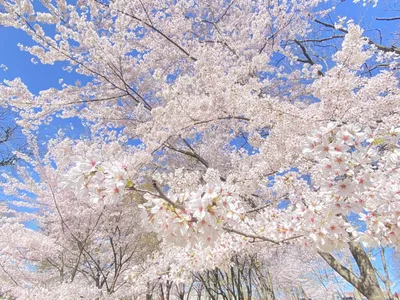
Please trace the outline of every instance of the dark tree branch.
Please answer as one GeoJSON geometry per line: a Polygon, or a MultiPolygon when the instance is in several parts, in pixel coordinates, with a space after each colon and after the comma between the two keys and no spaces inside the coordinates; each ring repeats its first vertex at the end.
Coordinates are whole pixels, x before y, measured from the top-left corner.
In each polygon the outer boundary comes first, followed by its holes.
{"type": "MultiPolygon", "coordinates": [[[[156,32],[176,47],[193,61],[197,61],[197,59],[193,57],[184,49],[178,44],[166,35],[160,30],[151,24],[134,15],[128,13],[124,11],[118,10],[117,10],[119,14],[120,13],[124,15],[128,16],[137,21],[142,23],[143,24],[147,27],[155,31],[156,32]]],[[[95,2],[108,8],[110,6],[104,3],[103,3],[98,0],[94,0],[95,2]]]]}
{"type": "MultiPolygon", "coordinates": [[[[312,65],[316,64],[314,62],[308,53],[306,49],[303,44],[299,41],[298,40],[294,40],[294,41],[301,49],[303,54],[306,58],[306,60],[304,60],[298,59],[298,61],[305,63],[307,63],[311,65],[312,65]]],[[[323,76],[323,74],[319,69],[318,71],[318,75],[323,76]]]]}
{"type": "MultiPolygon", "coordinates": [[[[400,55],[400,48],[397,47],[393,45],[390,47],[385,46],[378,44],[374,42],[368,38],[366,38],[369,45],[373,45],[374,46],[378,49],[384,52],[393,52],[399,55],[400,55]]],[[[314,21],[319,24],[323,25],[323,26],[337,30],[347,34],[349,32],[345,29],[341,28],[337,28],[333,25],[316,19],[314,21]]]]}
{"type": "Polygon", "coordinates": [[[167,143],[163,144],[169,149],[186,155],[196,159],[197,160],[201,163],[207,168],[209,168],[209,165],[207,161],[206,161],[196,153],[195,152],[191,152],[179,149],[176,148],[167,143]]]}
{"type": "Polygon", "coordinates": [[[385,21],[389,21],[400,20],[400,17],[395,17],[383,18],[377,17],[376,20],[385,21]]]}
{"type": "Polygon", "coordinates": [[[222,18],[226,15],[228,11],[235,2],[235,0],[233,0],[227,7],[223,13],[215,22],[216,23],[220,22],[222,18]]]}

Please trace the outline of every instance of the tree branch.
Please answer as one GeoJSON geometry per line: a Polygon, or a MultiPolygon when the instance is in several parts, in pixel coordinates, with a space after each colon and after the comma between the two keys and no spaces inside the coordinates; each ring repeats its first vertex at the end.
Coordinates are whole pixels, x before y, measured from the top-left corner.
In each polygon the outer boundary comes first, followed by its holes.
{"type": "MultiPolygon", "coordinates": [[[[193,61],[197,61],[198,60],[194,57],[193,57],[184,49],[174,41],[157,28],[151,24],[134,15],[128,13],[117,9],[117,12],[130,17],[135,20],[140,22],[145,25],[145,26],[150,28],[159,34],[176,47],[193,61]]],[[[94,0],[95,2],[108,8],[110,6],[104,3],[103,3],[98,0],[94,0]]]]}
{"type": "Polygon", "coordinates": [[[374,19],[377,19],[375,20],[385,21],[389,21],[400,20],[400,17],[396,17],[382,18],[378,17],[374,19]]]}
{"type": "Polygon", "coordinates": [[[337,261],[335,257],[334,257],[329,253],[318,251],[318,254],[340,275],[347,281],[353,285],[358,289],[359,289],[361,284],[361,280],[351,271],[347,268],[342,265],[337,261]]]}
{"type": "Polygon", "coordinates": [[[235,229],[224,226],[223,225],[223,230],[227,231],[228,232],[233,233],[249,238],[256,239],[272,243],[276,245],[280,245],[290,240],[296,239],[302,237],[301,235],[288,238],[278,241],[262,236],[253,234],[246,233],[235,229]]]}
{"type": "MultiPolygon", "coordinates": [[[[378,49],[384,52],[393,52],[400,55],[400,48],[396,47],[393,45],[390,47],[384,46],[376,43],[366,37],[368,44],[371,45],[375,46],[378,49]]],[[[317,23],[329,28],[330,28],[343,32],[347,34],[349,32],[345,29],[341,28],[337,28],[333,25],[316,19],[314,21],[317,23]]]]}

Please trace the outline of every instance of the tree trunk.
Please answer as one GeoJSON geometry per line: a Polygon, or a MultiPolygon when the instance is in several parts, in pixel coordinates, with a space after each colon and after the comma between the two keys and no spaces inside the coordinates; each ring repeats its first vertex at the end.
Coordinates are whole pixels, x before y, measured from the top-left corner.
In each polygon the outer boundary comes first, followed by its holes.
{"type": "Polygon", "coordinates": [[[385,277],[384,282],[388,297],[390,298],[388,299],[393,299],[394,297],[391,291],[391,282],[389,274],[389,270],[387,265],[385,253],[385,249],[383,248],[382,248],[380,253],[381,255],[382,265],[385,273],[385,277]]]}
{"type": "Polygon", "coordinates": [[[351,253],[355,260],[360,271],[360,277],[344,266],[339,263],[330,253],[319,252],[320,256],[342,277],[351,284],[362,294],[369,300],[384,300],[385,298],[383,293],[379,286],[378,280],[376,276],[375,271],[369,258],[367,254],[360,244],[354,241],[350,241],[349,246],[351,253]]]}
{"type": "Polygon", "coordinates": [[[269,272],[268,270],[266,274],[266,275],[268,283],[267,284],[267,293],[269,298],[267,299],[274,300],[275,300],[275,296],[274,292],[273,285],[270,273],[269,272]]]}
{"type": "Polygon", "coordinates": [[[355,299],[358,300],[362,300],[362,298],[360,293],[355,287],[354,289],[355,299]]]}

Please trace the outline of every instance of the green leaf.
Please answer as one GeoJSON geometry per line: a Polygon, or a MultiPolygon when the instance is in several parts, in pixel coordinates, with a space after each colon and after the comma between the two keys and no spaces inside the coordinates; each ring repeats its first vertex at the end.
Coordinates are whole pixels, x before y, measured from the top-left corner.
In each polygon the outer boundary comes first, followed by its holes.
{"type": "Polygon", "coordinates": [[[375,145],[380,145],[384,143],[385,141],[385,139],[381,137],[379,138],[373,139],[375,140],[371,143],[375,145]]]}

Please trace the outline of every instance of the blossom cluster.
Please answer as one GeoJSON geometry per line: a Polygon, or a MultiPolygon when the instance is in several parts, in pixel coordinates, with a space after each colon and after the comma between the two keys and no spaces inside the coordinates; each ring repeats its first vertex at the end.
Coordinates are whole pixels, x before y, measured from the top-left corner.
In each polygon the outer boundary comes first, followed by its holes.
{"type": "MultiPolygon", "coordinates": [[[[244,216],[244,210],[240,208],[238,199],[233,187],[226,184],[205,184],[193,192],[175,193],[170,192],[166,195],[157,187],[158,191],[140,190],[147,201],[144,205],[140,205],[143,220],[148,229],[158,233],[159,239],[179,245],[203,243],[205,245],[211,245],[217,240],[224,226],[235,226],[244,216]]],[[[74,165],[64,176],[64,187],[73,190],[77,198],[81,200],[89,200],[92,204],[99,203],[113,205],[123,200],[124,196],[134,190],[138,191],[135,186],[132,166],[134,157],[126,157],[120,160],[102,161],[99,154],[89,152],[84,156],[77,157],[74,165]]]]}
{"type": "Polygon", "coordinates": [[[143,212],[143,216],[149,228],[158,233],[159,238],[178,245],[185,245],[189,244],[194,245],[200,243],[204,245],[212,245],[217,240],[225,225],[233,226],[237,225],[244,216],[244,211],[240,207],[234,191],[231,186],[223,185],[215,185],[207,184],[198,188],[195,192],[180,194],[175,194],[169,193],[166,200],[159,196],[148,194],[144,195],[148,202],[141,206],[143,212]]]}
{"type": "Polygon", "coordinates": [[[95,155],[90,155],[84,157],[77,161],[75,166],[69,171],[65,177],[66,181],[65,186],[75,189],[76,193],[80,199],[84,198],[85,199],[89,198],[94,203],[101,201],[108,204],[118,203],[126,192],[126,186],[129,179],[128,166],[126,160],[110,163],[101,163],[95,155]]]}
{"type": "MultiPolygon", "coordinates": [[[[133,182],[138,179],[138,174],[142,167],[151,157],[147,152],[139,148],[132,148],[131,151],[122,151],[118,143],[110,143],[100,148],[94,147],[85,148],[79,143],[74,147],[80,150],[73,151],[73,157],[67,165],[60,165],[59,168],[65,169],[62,178],[62,182],[63,188],[72,191],[76,198],[81,201],[86,200],[90,203],[116,204],[120,202],[133,186],[133,182]]],[[[146,175],[143,171],[141,176],[146,175]]]]}
{"type": "Polygon", "coordinates": [[[335,218],[343,219],[352,213],[359,214],[361,222],[365,222],[367,228],[365,232],[355,230],[356,224],[352,227],[348,222],[331,223],[335,229],[347,227],[347,231],[367,244],[376,245],[380,243],[386,245],[392,243],[399,246],[399,238],[400,212],[398,203],[400,194],[400,183],[398,170],[400,163],[400,149],[399,145],[400,129],[395,127],[389,128],[379,125],[374,128],[358,125],[331,123],[313,134],[309,139],[304,151],[308,158],[316,161],[311,170],[316,197],[312,197],[311,205],[319,208],[315,211],[321,211],[322,215],[333,217],[331,221],[335,218]]]}

